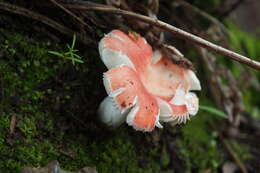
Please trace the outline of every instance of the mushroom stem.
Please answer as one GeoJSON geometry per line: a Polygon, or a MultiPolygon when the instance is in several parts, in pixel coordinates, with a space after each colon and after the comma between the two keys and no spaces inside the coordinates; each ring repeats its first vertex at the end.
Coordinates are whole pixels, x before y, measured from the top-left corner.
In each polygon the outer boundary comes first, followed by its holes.
{"type": "Polygon", "coordinates": [[[99,120],[100,118],[101,122],[105,124],[114,128],[115,128],[121,125],[126,119],[126,115],[128,114],[129,110],[122,112],[120,110],[117,106],[115,102],[113,97],[107,96],[101,103],[98,110],[99,120]]]}

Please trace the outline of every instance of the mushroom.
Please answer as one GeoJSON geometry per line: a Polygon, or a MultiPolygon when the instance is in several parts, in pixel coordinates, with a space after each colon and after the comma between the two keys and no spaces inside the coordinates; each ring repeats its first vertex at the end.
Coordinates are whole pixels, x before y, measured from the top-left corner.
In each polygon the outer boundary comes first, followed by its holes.
{"type": "Polygon", "coordinates": [[[126,34],[119,30],[113,30],[102,39],[99,44],[99,50],[101,58],[104,63],[109,70],[104,73],[103,80],[106,91],[108,95],[101,103],[98,111],[101,121],[111,126],[116,127],[126,121],[131,126],[137,130],[146,131],[152,131],[156,126],[162,128],[160,122],[168,122],[175,124],[186,123],[187,120],[198,112],[198,99],[195,93],[189,91],[194,90],[201,90],[200,82],[193,71],[179,66],[175,64],[168,58],[163,56],[160,50],[153,51],[151,47],[143,37],[135,33],[126,34]]]}

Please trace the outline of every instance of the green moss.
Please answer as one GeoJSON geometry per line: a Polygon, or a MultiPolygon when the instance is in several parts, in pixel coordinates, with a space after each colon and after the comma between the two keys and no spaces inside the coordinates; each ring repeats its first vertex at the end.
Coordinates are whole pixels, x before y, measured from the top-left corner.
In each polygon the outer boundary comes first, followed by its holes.
{"type": "Polygon", "coordinates": [[[144,153],[144,146],[136,147],[135,143],[133,143],[133,139],[128,133],[126,128],[122,127],[117,133],[112,135],[105,138],[89,141],[91,139],[81,136],[77,142],[70,144],[67,148],[67,153],[73,153],[73,157],[64,156],[60,158],[61,166],[68,170],[75,170],[86,165],[93,166],[97,167],[98,172],[106,173],[115,172],[138,173],[166,172],[160,165],[159,160],[154,158],[156,154],[158,157],[158,152],[155,153],[151,150],[155,150],[153,148],[149,149],[144,153]]]}
{"type": "Polygon", "coordinates": [[[165,148],[164,148],[161,155],[161,163],[162,167],[166,167],[165,168],[170,164],[170,157],[165,148]]]}
{"type": "Polygon", "coordinates": [[[136,171],[140,172],[141,168],[138,168],[138,159],[134,147],[131,143],[128,135],[122,132],[117,135],[103,141],[97,141],[92,143],[88,145],[80,145],[77,143],[73,144],[69,147],[71,152],[76,154],[75,159],[66,158],[62,163],[66,169],[72,170],[85,165],[89,165],[96,166],[99,172],[131,172],[136,171]]]}
{"type": "Polygon", "coordinates": [[[0,117],[0,128],[1,132],[5,132],[4,133],[8,132],[10,124],[10,121],[9,116],[3,113],[2,113],[0,117]]]}
{"type": "Polygon", "coordinates": [[[55,60],[47,54],[49,43],[37,41],[23,35],[9,31],[0,29],[1,34],[0,38],[0,42],[5,44],[0,44],[1,51],[0,56],[1,94],[0,134],[0,147],[1,153],[0,172],[18,172],[23,167],[27,165],[38,166],[46,163],[50,160],[55,159],[58,154],[58,151],[53,143],[49,142],[47,138],[43,140],[42,129],[40,129],[40,123],[48,122],[47,124],[49,128],[51,125],[50,121],[53,122],[53,118],[48,117],[48,120],[44,120],[44,115],[42,103],[45,92],[37,89],[37,86],[50,77],[57,69],[50,64],[55,64],[62,65],[64,62],[60,60],[55,60]],[[15,134],[9,134],[10,124],[12,116],[16,116],[15,130],[15,134]]]}
{"type": "Polygon", "coordinates": [[[236,155],[236,157],[240,158],[238,159],[244,162],[250,160],[248,159],[252,158],[252,154],[251,156],[248,146],[244,145],[246,144],[241,144],[234,140],[229,140],[228,142],[231,147],[233,148],[236,155]]]}
{"type": "Polygon", "coordinates": [[[47,162],[51,160],[56,159],[59,154],[58,152],[53,149],[53,144],[52,144],[47,141],[40,142],[40,141],[34,139],[31,139],[27,140],[16,140],[14,144],[13,145],[8,147],[7,143],[4,147],[4,150],[1,151],[2,155],[5,159],[1,161],[0,168],[1,171],[12,172],[19,172],[21,168],[27,165],[30,166],[38,166],[46,164],[47,162]]]}
{"type": "Polygon", "coordinates": [[[202,112],[201,112],[193,118],[191,122],[190,122],[181,129],[182,133],[182,138],[177,139],[177,144],[180,149],[180,151],[184,157],[186,168],[186,172],[200,172],[207,169],[212,169],[212,171],[216,171],[221,162],[221,155],[219,154],[217,142],[216,137],[217,137],[217,133],[211,129],[208,126],[211,119],[215,118],[210,116],[212,115],[202,112]]]}
{"type": "Polygon", "coordinates": [[[22,133],[27,137],[32,137],[37,135],[37,131],[35,121],[35,119],[33,118],[24,117],[17,125],[22,133]]]}

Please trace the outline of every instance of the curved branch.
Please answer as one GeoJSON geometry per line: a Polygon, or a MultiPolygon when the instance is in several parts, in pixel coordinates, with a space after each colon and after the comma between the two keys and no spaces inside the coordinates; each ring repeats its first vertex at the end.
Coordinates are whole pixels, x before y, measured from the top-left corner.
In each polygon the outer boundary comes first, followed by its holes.
{"type": "Polygon", "coordinates": [[[29,10],[22,7],[18,7],[18,6],[6,3],[0,2],[0,10],[2,10],[10,12],[16,14],[22,15],[29,18],[39,21],[60,32],[60,33],[71,36],[75,33],[76,33],[77,37],[82,43],[87,44],[93,43],[93,41],[84,37],[72,30],[68,28],[45,16],[29,10]]]}
{"type": "Polygon", "coordinates": [[[87,10],[98,11],[116,14],[133,18],[150,24],[167,31],[180,38],[184,39],[207,49],[223,55],[229,58],[239,62],[247,65],[255,69],[260,70],[260,62],[256,61],[234,52],[222,47],[203,39],[197,36],[182,30],[169,24],[168,24],[157,19],[150,18],[150,17],[139,14],[132,12],[123,10],[116,8],[110,6],[93,3],[92,2],[82,1],[77,0],[72,3],[68,3],[65,5],[68,9],[69,8],[80,10],[87,10]]]}
{"type": "Polygon", "coordinates": [[[57,6],[65,12],[74,18],[83,25],[86,26],[90,31],[91,29],[91,27],[85,23],[82,19],[70,11],[65,8],[60,4],[58,3],[54,0],[48,0],[51,2],[55,5],[57,6]]]}

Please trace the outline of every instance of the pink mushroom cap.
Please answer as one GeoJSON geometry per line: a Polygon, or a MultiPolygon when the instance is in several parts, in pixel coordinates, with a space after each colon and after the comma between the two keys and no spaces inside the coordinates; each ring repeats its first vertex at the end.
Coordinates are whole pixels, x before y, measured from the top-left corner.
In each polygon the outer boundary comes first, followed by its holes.
{"type": "MultiPolygon", "coordinates": [[[[144,38],[137,34],[131,33],[127,35],[123,32],[119,30],[113,30],[102,39],[99,44],[99,51],[103,62],[109,70],[104,73],[104,77],[103,79],[105,88],[108,94],[112,99],[115,107],[120,113],[116,116],[125,114],[126,118],[126,122],[137,130],[146,131],[152,131],[156,126],[162,128],[162,126],[158,121],[166,122],[170,122],[173,124],[180,124],[190,118],[190,115],[195,115],[198,111],[198,99],[195,93],[190,92],[190,90],[200,90],[201,88],[200,83],[193,71],[184,68],[172,63],[171,60],[163,56],[159,50],[153,51],[151,47],[144,38]]],[[[102,116],[104,117],[112,116],[116,118],[115,116],[101,110],[102,116]]]]}

